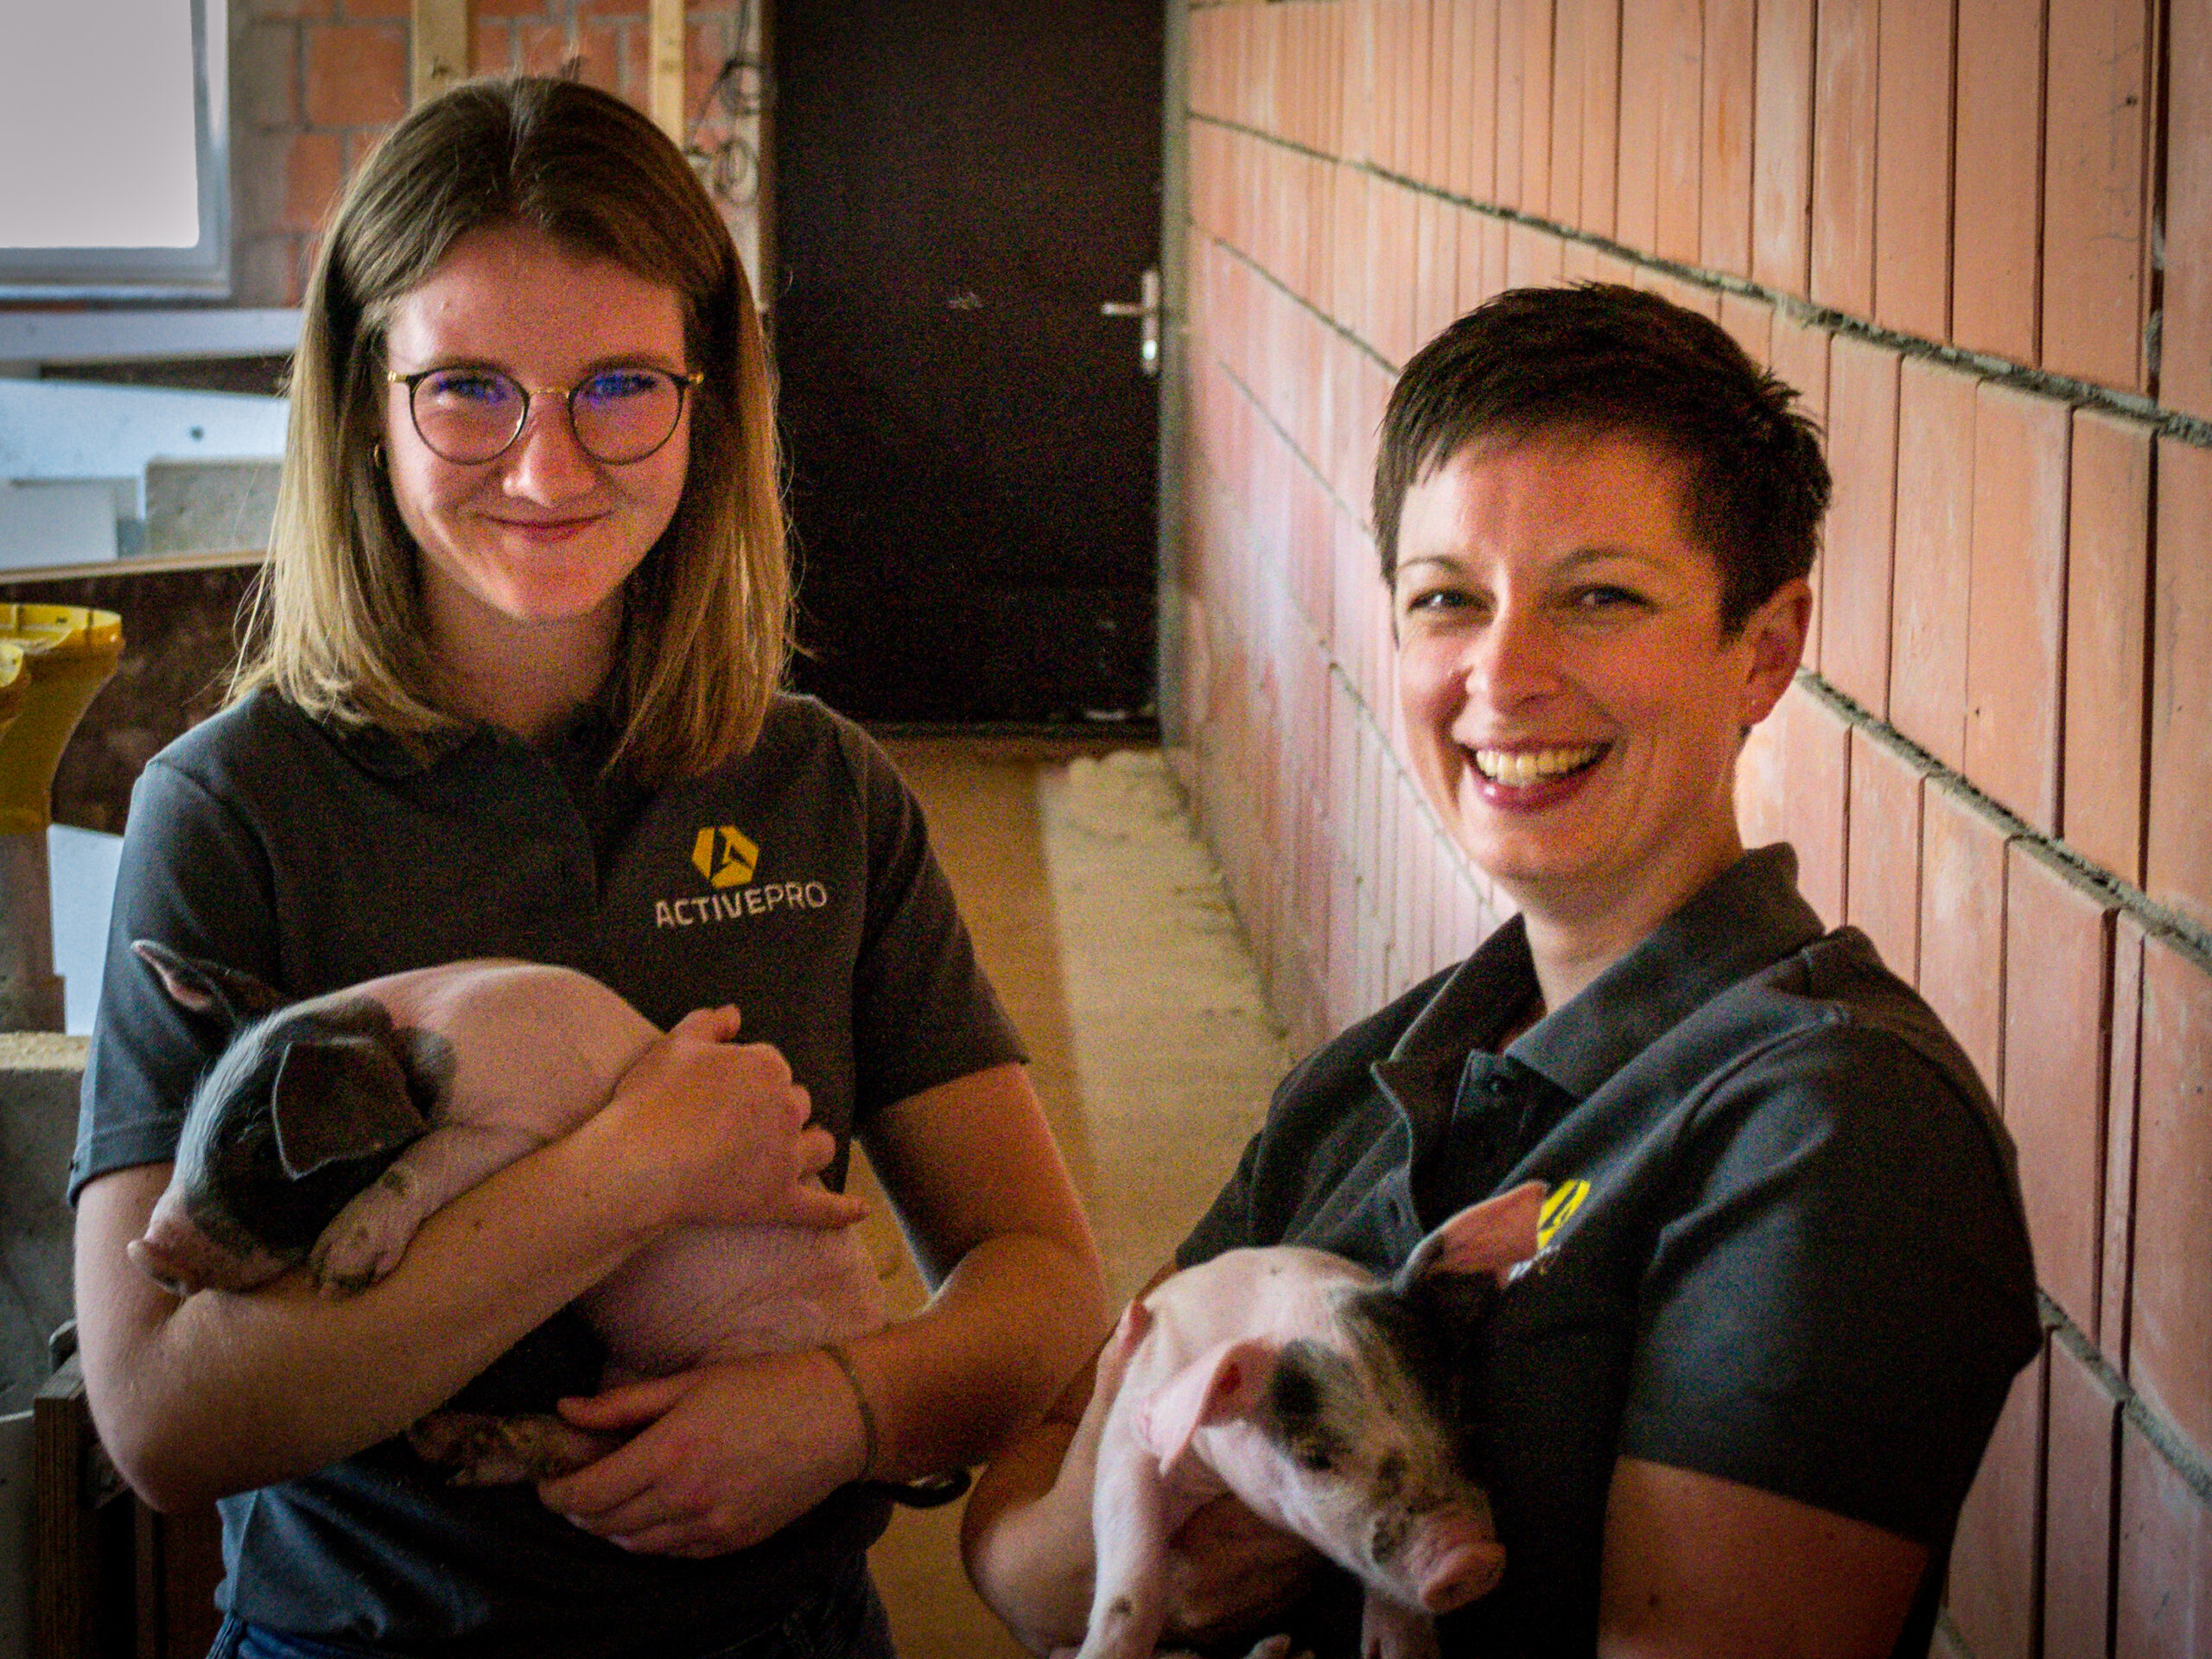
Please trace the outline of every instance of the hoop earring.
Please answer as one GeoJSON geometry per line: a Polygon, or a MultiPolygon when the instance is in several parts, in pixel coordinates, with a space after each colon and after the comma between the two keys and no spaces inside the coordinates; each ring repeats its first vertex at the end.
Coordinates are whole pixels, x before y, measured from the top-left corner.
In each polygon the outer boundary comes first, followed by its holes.
{"type": "Polygon", "coordinates": [[[377,471],[383,472],[387,471],[387,461],[384,446],[380,440],[372,443],[372,462],[377,471]]]}

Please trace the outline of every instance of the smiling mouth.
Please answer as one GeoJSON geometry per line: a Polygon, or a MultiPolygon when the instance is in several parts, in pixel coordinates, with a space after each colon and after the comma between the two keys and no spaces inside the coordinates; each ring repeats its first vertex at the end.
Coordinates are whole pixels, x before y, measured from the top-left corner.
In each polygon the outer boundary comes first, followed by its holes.
{"type": "Polygon", "coordinates": [[[1521,787],[1554,781],[1594,765],[1607,751],[1606,744],[1591,744],[1571,747],[1531,750],[1477,749],[1471,751],[1474,766],[1486,779],[1508,786],[1521,787]]]}

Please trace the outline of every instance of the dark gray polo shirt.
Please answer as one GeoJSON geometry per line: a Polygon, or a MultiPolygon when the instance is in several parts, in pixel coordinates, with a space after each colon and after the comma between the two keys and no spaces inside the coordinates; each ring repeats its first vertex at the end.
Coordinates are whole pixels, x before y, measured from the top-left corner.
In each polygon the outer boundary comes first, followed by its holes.
{"type": "MultiPolygon", "coordinates": [[[[600,977],[664,1027],[695,1007],[735,1002],[747,1039],[778,1046],[841,1147],[883,1105],[1020,1055],[1014,1034],[976,963],[912,797],[872,741],[810,699],[779,696],[751,753],[705,777],[650,793],[601,772],[612,732],[589,711],[547,753],[481,728],[414,753],[378,730],[339,733],[266,693],[218,715],[156,756],[137,784],[122,856],[99,1029],[92,1042],[71,1193],[105,1170],[171,1158],[183,1103],[210,1054],[211,1034],[178,1013],[126,948],[142,936],[239,968],[301,997],[390,972],[483,955],[571,965],[600,977]]],[[[392,1440],[307,1478],[224,1500],[227,1608],[262,1625],[394,1652],[586,1656],[696,1651],[731,1643],[819,1586],[824,1565],[865,1548],[887,1517],[881,1499],[848,1490],[760,1548],[706,1562],[626,1554],[550,1514],[527,1487],[457,1491],[392,1440]]],[[[561,1393],[593,1391],[601,1353],[579,1317],[563,1313],[527,1339],[461,1396],[486,1408],[547,1408],[561,1393]]]]}
{"type": "Polygon", "coordinates": [[[1521,923],[1508,923],[1478,952],[1318,1052],[1287,1079],[1235,1175],[1178,1255],[1185,1266],[1243,1244],[1313,1243],[1389,1272],[1435,1224],[1465,1205],[1533,1178],[1553,1189],[1538,1263],[1504,1292],[1493,1319],[1454,1344],[1469,1465],[1490,1488],[1509,1565],[1500,1589],[1443,1624],[1446,1652],[1588,1656],[1594,1647],[1604,1511],[1615,1460],[1631,1456],[1739,1482],[1877,1525],[1929,1546],[1932,1563],[1897,1655],[1924,1656],[1957,1512],[2013,1377],[2040,1342],[2033,1274],[2010,1143],[1968,1062],[1916,994],[1888,972],[1857,930],[1827,932],[1794,890],[1795,855],[1778,846],[1745,855],[1571,1001],[1494,1052],[1538,992],[1521,923]]]}

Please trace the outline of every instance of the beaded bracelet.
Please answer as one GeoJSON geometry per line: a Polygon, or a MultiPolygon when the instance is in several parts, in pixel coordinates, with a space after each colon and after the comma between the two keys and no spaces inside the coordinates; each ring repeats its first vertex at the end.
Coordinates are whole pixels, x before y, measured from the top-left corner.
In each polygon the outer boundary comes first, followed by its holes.
{"type": "Polygon", "coordinates": [[[851,1390],[861,1427],[863,1442],[863,1463],[859,1478],[866,1479],[875,1466],[880,1447],[878,1422],[851,1358],[841,1343],[832,1342],[823,1344],[823,1350],[835,1363],[851,1390]]]}

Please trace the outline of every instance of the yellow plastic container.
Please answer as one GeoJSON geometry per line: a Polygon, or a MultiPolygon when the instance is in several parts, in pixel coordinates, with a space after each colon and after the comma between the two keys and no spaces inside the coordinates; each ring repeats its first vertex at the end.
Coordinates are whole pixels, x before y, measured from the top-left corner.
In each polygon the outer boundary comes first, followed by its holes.
{"type": "Polygon", "coordinates": [[[0,834],[42,834],[51,821],[51,782],[69,739],[91,702],[115,671],[124,645],[121,620],[116,613],[76,606],[0,602],[0,834]]]}

